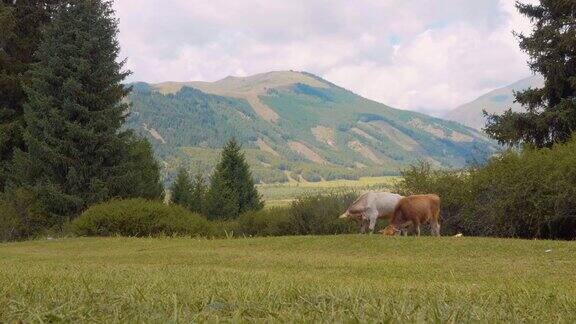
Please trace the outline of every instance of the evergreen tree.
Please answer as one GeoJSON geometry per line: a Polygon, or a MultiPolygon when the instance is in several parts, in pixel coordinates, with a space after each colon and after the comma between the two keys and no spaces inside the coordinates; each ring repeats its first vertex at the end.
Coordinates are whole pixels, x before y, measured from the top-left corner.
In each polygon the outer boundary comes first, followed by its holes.
{"type": "Polygon", "coordinates": [[[0,25],[2,29],[0,33],[0,191],[3,191],[5,183],[5,173],[8,162],[11,160],[15,141],[19,141],[15,139],[16,129],[16,125],[14,121],[16,109],[12,98],[15,91],[14,82],[9,81],[14,78],[10,74],[11,58],[8,52],[8,44],[15,36],[15,29],[16,23],[13,14],[13,9],[6,4],[0,2],[0,25]]]}
{"type": "Polygon", "coordinates": [[[55,6],[63,0],[0,0],[0,191],[4,189],[6,181],[6,172],[15,150],[24,148],[24,141],[22,137],[24,122],[23,114],[26,97],[24,86],[29,84],[30,80],[29,70],[36,61],[34,56],[42,37],[41,32],[45,25],[51,21],[55,6]]]}
{"type": "Polygon", "coordinates": [[[534,29],[531,35],[527,36],[519,34],[520,46],[530,57],[529,65],[532,70],[544,76],[546,85],[540,89],[530,89],[515,93],[516,100],[526,108],[526,112],[513,112],[509,110],[502,115],[489,115],[486,132],[501,143],[511,145],[526,143],[538,147],[548,147],[557,142],[566,142],[571,136],[576,127],[576,7],[575,1],[541,0],[539,4],[531,5],[517,2],[516,6],[520,13],[530,18],[534,25],[534,29]]]}
{"type": "Polygon", "coordinates": [[[231,185],[224,177],[223,172],[215,172],[210,179],[210,185],[205,197],[204,206],[204,213],[208,219],[212,220],[233,219],[237,218],[240,214],[238,193],[232,189],[231,185]]]}
{"type": "Polygon", "coordinates": [[[263,203],[254,183],[249,167],[238,143],[233,139],[228,142],[222,152],[221,159],[211,179],[210,187],[206,195],[206,205],[205,210],[208,217],[214,219],[236,218],[241,214],[249,210],[258,210],[263,208],[263,203]]]}
{"type": "MultiPolygon", "coordinates": [[[[123,63],[117,63],[119,48],[117,38],[117,22],[113,17],[112,2],[96,0],[79,0],[58,7],[55,17],[47,27],[36,55],[37,60],[30,72],[30,84],[25,87],[26,93],[24,138],[26,151],[17,150],[14,159],[11,186],[24,188],[30,191],[38,198],[43,214],[47,216],[52,224],[59,224],[64,218],[73,217],[89,205],[114,197],[133,196],[145,193],[137,171],[140,166],[136,158],[150,155],[149,149],[133,139],[129,133],[120,131],[128,105],[121,101],[130,91],[121,83],[129,73],[122,71],[123,63]]],[[[156,174],[149,175],[155,164],[148,159],[148,163],[142,172],[147,172],[149,182],[156,180],[156,174]]],[[[159,188],[155,182],[153,192],[159,188]]]]}
{"type": "Polygon", "coordinates": [[[123,155],[122,162],[118,167],[117,177],[111,178],[112,182],[109,185],[112,197],[133,198],[162,199],[164,196],[164,188],[161,181],[160,166],[154,157],[154,153],[151,144],[144,138],[135,135],[131,132],[128,132],[123,135],[125,149],[122,152],[123,155]]]}
{"type": "Polygon", "coordinates": [[[180,168],[177,175],[176,179],[172,185],[171,190],[171,202],[182,206],[188,208],[191,206],[193,188],[188,173],[184,168],[180,168]]]}
{"type": "Polygon", "coordinates": [[[193,182],[191,199],[189,209],[193,212],[198,213],[202,213],[204,209],[203,208],[205,197],[206,191],[206,187],[204,179],[201,174],[197,174],[193,182]]]}

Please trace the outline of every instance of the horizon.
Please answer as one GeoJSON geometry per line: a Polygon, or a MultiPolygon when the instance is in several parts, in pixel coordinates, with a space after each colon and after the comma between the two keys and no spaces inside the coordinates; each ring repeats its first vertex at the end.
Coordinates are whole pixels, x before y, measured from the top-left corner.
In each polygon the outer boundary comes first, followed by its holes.
{"type": "MultiPolygon", "coordinates": [[[[320,78],[324,81],[335,85],[366,99],[382,104],[391,108],[396,109],[416,112],[439,118],[445,118],[443,114],[452,112],[463,106],[471,103],[489,94],[493,91],[530,79],[535,76],[535,74],[522,78],[511,83],[488,91],[469,101],[464,102],[453,108],[443,111],[425,111],[413,109],[407,109],[391,106],[384,102],[379,101],[375,99],[368,98],[350,89],[340,86],[340,85],[308,71],[286,70],[274,70],[272,71],[264,72],[243,76],[239,76],[229,75],[213,81],[194,80],[186,81],[177,81],[169,80],[157,82],[150,82],[135,80],[130,82],[126,82],[126,84],[142,83],[155,86],[169,83],[186,84],[198,82],[213,83],[217,83],[229,78],[248,78],[266,74],[274,73],[291,72],[302,74],[309,74],[320,78]]],[[[191,85],[187,85],[184,87],[191,87],[191,85]]]]}
{"type": "Polygon", "coordinates": [[[511,0],[493,0],[475,3],[452,0],[425,3],[366,0],[352,4],[338,3],[325,4],[322,0],[268,3],[257,0],[231,3],[224,1],[211,2],[174,0],[160,2],[156,0],[127,0],[115,2],[116,15],[119,20],[121,57],[127,59],[126,68],[134,72],[126,81],[151,83],[200,81],[215,82],[228,76],[243,77],[274,71],[302,71],[311,73],[364,97],[397,108],[439,116],[490,91],[506,86],[532,75],[527,65],[527,56],[519,48],[512,31],[527,33],[530,29],[529,21],[520,16],[511,0]]]}

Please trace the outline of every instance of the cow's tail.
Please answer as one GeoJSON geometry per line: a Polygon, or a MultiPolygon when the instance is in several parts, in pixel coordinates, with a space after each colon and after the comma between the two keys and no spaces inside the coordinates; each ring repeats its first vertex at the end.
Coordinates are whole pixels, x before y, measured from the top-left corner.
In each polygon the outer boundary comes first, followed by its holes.
{"type": "Polygon", "coordinates": [[[441,218],[441,199],[438,195],[437,198],[437,205],[434,211],[436,220],[440,223],[442,219],[441,218]]]}
{"type": "Polygon", "coordinates": [[[396,205],[393,212],[392,217],[390,220],[390,224],[396,226],[394,227],[399,227],[399,226],[404,215],[403,214],[403,209],[402,207],[404,198],[401,198],[396,205]]]}

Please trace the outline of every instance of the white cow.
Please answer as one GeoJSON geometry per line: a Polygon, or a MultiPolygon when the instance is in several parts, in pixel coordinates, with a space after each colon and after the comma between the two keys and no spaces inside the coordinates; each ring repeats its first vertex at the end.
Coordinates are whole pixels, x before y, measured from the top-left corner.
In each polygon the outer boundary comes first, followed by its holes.
{"type": "Polygon", "coordinates": [[[357,220],[360,225],[360,232],[365,234],[367,225],[371,233],[373,232],[378,218],[388,219],[392,218],[396,205],[403,197],[397,194],[386,192],[375,192],[371,191],[361,195],[360,197],[349,206],[345,213],[338,218],[345,219],[345,218],[357,220]]]}

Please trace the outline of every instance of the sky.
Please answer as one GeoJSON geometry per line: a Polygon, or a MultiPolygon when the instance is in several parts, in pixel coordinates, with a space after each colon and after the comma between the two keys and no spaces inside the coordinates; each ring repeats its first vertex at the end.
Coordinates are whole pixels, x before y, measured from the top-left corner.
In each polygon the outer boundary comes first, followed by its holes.
{"type": "Polygon", "coordinates": [[[530,33],[530,22],[517,13],[512,0],[116,0],[114,6],[119,19],[121,56],[127,59],[127,68],[133,72],[128,81],[160,82],[165,81],[215,81],[230,75],[245,76],[269,71],[290,70],[311,72],[365,97],[397,108],[420,111],[438,116],[493,89],[504,86],[531,75],[526,63],[528,58],[519,48],[512,31],[530,33]]]}

